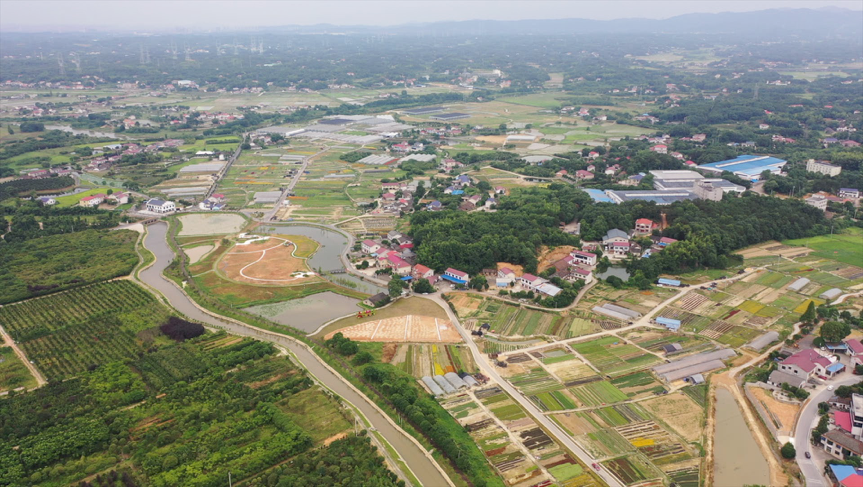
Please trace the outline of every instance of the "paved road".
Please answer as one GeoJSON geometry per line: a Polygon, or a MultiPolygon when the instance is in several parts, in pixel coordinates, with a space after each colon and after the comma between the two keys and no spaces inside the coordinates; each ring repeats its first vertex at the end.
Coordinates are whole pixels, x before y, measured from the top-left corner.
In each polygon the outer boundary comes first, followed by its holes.
{"type": "MultiPolygon", "coordinates": [[[[474,360],[484,374],[491,378],[538,421],[551,435],[553,439],[570,450],[584,463],[589,466],[598,461],[585,451],[555,423],[547,417],[532,403],[516,389],[500,376],[493,366],[489,363],[487,359],[479,350],[472,338],[461,325],[456,315],[439,294],[420,297],[432,300],[443,308],[471,351],[474,360]]],[[[622,483],[605,469],[601,469],[598,474],[606,484],[612,487],[625,487],[622,483]]]]}
{"type": "MultiPolygon", "coordinates": [[[[810,459],[805,458],[805,452],[813,448],[810,441],[811,435],[810,430],[816,426],[819,417],[818,410],[818,404],[828,400],[835,391],[827,390],[826,386],[820,386],[821,391],[811,395],[798,417],[798,421],[795,428],[794,442],[797,453],[797,462],[806,480],[806,487],[825,487],[831,485],[823,475],[823,468],[816,463],[816,458],[810,459]]],[[[843,385],[851,385],[860,382],[861,378],[856,376],[851,376],[832,382],[834,388],[843,385]]]]}
{"type": "Polygon", "coordinates": [[[281,207],[289,192],[291,192],[302,176],[307,167],[313,158],[329,150],[328,146],[318,152],[304,159],[303,164],[283,191],[279,199],[275,204],[272,210],[264,216],[263,221],[270,221],[281,207]]]}
{"type": "Polygon", "coordinates": [[[308,347],[287,336],[254,327],[201,309],[174,283],[163,277],[162,272],[174,258],[174,253],[166,243],[167,224],[161,222],[149,226],[144,244],[156,257],[156,262],[150,267],[139,272],[140,279],[156,292],[162,294],[172,306],[191,319],[227,331],[232,334],[253,337],[257,339],[271,342],[290,350],[310,373],[323,384],[361,412],[378,432],[388,441],[404,460],[408,467],[424,486],[453,486],[451,482],[427,451],[414,439],[397,426],[369,399],[328,366],[308,347]]]}

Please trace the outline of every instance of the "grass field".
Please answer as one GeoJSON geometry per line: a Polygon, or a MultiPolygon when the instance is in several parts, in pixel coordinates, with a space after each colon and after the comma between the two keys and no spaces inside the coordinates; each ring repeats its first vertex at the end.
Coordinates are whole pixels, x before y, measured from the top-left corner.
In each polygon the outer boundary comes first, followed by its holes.
{"type": "Polygon", "coordinates": [[[783,241],[782,243],[786,245],[797,246],[805,246],[815,250],[811,255],[834,260],[859,267],[863,267],[863,230],[851,228],[846,230],[841,234],[783,241]]]}
{"type": "Polygon", "coordinates": [[[583,406],[591,407],[609,404],[621,401],[628,399],[628,396],[608,381],[597,381],[570,390],[583,406]]]}
{"type": "Polygon", "coordinates": [[[78,205],[80,200],[85,197],[101,193],[106,195],[109,188],[105,187],[101,187],[70,195],[63,196],[55,198],[57,202],[57,207],[70,207],[78,205]]]}
{"type": "Polygon", "coordinates": [[[19,388],[31,388],[37,385],[36,380],[14,352],[11,347],[4,347],[0,346],[0,392],[6,391],[19,388]]]}

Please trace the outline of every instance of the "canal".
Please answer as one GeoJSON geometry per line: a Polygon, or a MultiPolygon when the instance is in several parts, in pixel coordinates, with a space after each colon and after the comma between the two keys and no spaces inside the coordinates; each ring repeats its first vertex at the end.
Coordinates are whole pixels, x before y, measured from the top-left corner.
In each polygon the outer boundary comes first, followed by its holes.
{"type": "Polygon", "coordinates": [[[714,446],[714,485],[718,487],[726,487],[748,485],[769,485],[770,481],[769,467],[749,429],[744,419],[741,411],[731,392],[719,386],[716,390],[717,395],[714,446]]]}

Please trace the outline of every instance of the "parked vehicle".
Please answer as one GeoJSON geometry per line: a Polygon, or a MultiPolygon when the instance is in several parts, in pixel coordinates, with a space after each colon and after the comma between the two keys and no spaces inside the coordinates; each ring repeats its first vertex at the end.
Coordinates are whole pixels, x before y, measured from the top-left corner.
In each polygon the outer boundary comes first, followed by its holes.
{"type": "Polygon", "coordinates": [[[812,458],[811,457],[811,453],[808,451],[806,452],[805,453],[805,457],[808,459],[812,458]]]}

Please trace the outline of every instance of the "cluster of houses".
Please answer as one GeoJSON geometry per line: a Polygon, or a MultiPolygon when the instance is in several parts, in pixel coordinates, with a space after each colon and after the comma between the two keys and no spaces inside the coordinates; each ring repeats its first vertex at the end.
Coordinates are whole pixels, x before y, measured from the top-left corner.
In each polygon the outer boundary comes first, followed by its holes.
{"type": "Polygon", "coordinates": [[[414,199],[413,195],[418,187],[418,182],[414,181],[408,182],[397,182],[381,183],[381,204],[378,213],[389,213],[397,215],[403,212],[409,212],[413,209],[414,199]]]}
{"type": "MultiPolygon", "coordinates": [[[[462,174],[453,179],[453,183],[444,190],[444,194],[458,196],[462,196],[462,201],[459,206],[459,210],[469,212],[481,209],[486,211],[493,210],[499,202],[498,196],[506,194],[506,189],[501,186],[495,187],[485,199],[482,194],[466,195],[466,188],[472,186],[473,182],[471,178],[467,175],[462,174]]],[[[443,204],[437,200],[427,203],[424,209],[427,211],[439,211],[444,209],[443,204]]]]}
{"type": "Polygon", "coordinates": [[[107,170],[113,165],[121,161],[122,157],[126,155],[135,155],[143,153],[154,153],[167,148],[176,148],[184,144],[184,139],[169,139],[142,146],[135,143],[129,143],[123,144],[119,143],[106,145],[101,147],[94,148],[92,153],[95,157],[90,160],[85,168],[88,171],[98,172],[107,170]]]}
{"type": "Polygon", "coordinates": [[[205,199],[198,204],[199,208],[203,210],[214,211],[219,211],[223,209],[226,205],[226,195],[219,193],[214,193],[209,197],[205,199]]]}
{"type": "Polygon", "coordinates": [[[86,196],[80,199],[78,204],[82,207],[97,207],[103,203],[121,204],[125,204],[129,202],[129,197],[126,193],[120,192],[116,192],[109,195],[102,194],[102,193],[86,196]]]}
{"type": "Polygon", "coordinates": [[[860,198],[860,191],[853,188],[841,188],[838,192],[838,196],[835,196],[823,191],[822,192],[814,193],[810,196],[804,199],[805,203],[816,208],[823,211],[827,210],[828,203],[835,203],[840,204],[860,198]]]}
{"type": "Polygon", "coordinates": [[[74,172],[68,167],[54,167],[49,169],[32,169],[23,171],[21,177],[17,179],[44,179],[56,176],[70,175],[74,172]]]}

